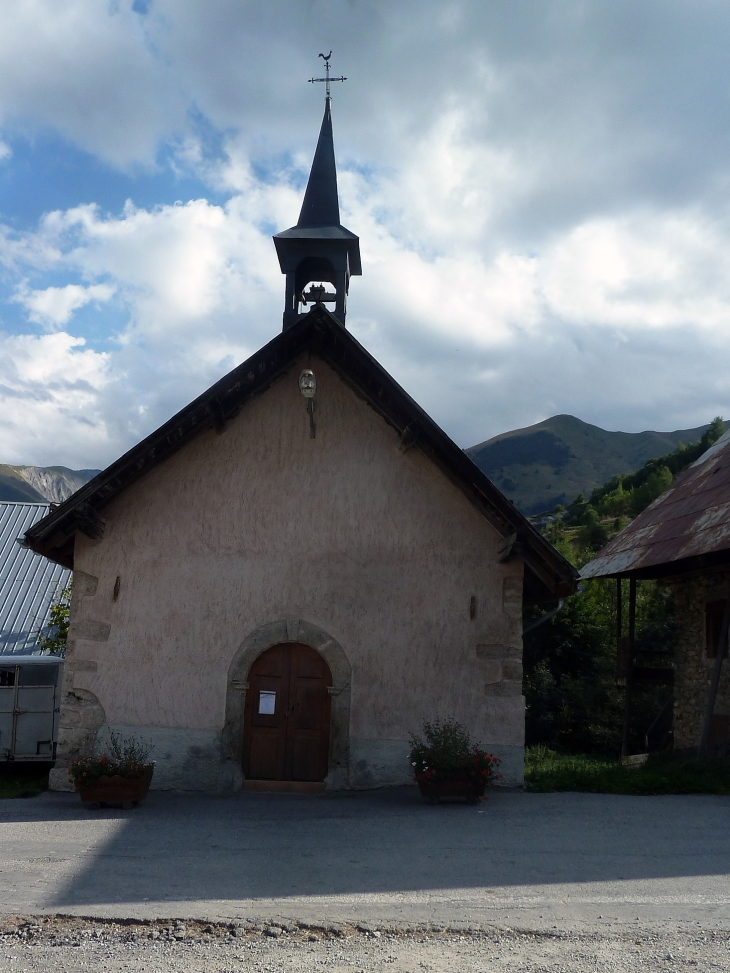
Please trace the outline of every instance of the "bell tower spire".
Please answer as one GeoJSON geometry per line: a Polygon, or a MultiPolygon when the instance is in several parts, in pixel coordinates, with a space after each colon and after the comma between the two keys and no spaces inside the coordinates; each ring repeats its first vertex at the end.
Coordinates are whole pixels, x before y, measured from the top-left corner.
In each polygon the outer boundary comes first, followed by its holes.
{"type": "Polygon", "coordinates": [[[286,291],[283,325],[284,331],[302,317],[308,303],[334,303],[333,313],[344,326],[350,275],[361,275],[361,267],[358,237],[340,224],[340,219],[332,123],[330,85],[331,81],[346,81],[345,77],[331,78],[329,62],[332,53],[320,56],[325,61],[325,78],[310,78],[311,83],[322,82],[326,84],[325,110],[301,210],[297,225],[273,236],[282,272],[286,275],[286,291]],[[335,293],[329,292],[323,283],[332,284],[335,293]],[[305,289],[311,283],[310,291],[305,289]]]}
{"type": "Polygon", "coordinates": [[[327,226],[339,226],[340,222],[337,181],[331,111],[331,98],[327,97],[325,103],[325,111],[297,226],[302,227],[327,226]]]}

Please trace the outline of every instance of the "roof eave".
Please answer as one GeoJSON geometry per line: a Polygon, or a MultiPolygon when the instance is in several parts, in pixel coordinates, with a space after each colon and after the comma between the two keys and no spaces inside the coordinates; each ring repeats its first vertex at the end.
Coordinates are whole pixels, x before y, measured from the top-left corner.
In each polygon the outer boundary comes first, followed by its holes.
{"type": "Polygon", "coordinates": [[[273,236],[273,240],[279,261],[281,266],[285,264],[288,251],[298,245],[308,244],[311,249],[312,244],[330,247],[334,245],[346,250],[349,264],[349,271],[352,276],[362,276],[362,267],[358,236],[340,225],[335,227],[314,227],[310,228],[292,227],[273,236]]]}
{"type": "MultiPolygon", "coordinates": [[[[585,573],[585,569],[580,573],[581,580],[592,580],[604,578],[635,578],[639,580],[661,580],[683,575],[694,574],[724,567],[730,565],[730,549],[699,554],[664,562],[648,563],[637,561],[621,564],[615,559],[610,559],[599,569],[585,573]]],[[[593,562],[589,562],[585,567],[589,568],[593,562]]]]}

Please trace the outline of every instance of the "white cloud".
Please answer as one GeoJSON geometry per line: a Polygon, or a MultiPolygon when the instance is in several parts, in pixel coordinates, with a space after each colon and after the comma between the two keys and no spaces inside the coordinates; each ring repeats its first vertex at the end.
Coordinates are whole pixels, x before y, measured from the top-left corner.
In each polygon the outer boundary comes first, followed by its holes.
{"type": "MultiPolygon", "coordinates": [[[[352,280],[348,325],[464,445],[511,425],[532,421],[555,411],[575,411],[586,417],[586,401],[626,418],[630,402],[667,428],[659,407],[683,424],[677,398],[679,388],[691,426],[706,417],[697,403],[713,388],[709,413],[722,412],[727,390],[717,351],[730,343],[730,277],[721,224],[706,224],[694,209],[660,214],[646,212],[589,222],[557,236],[531,254],[505,248],[486,255],[470,240],[449,255],[420,253],[408,247],[376,219],[384,196],[397,194],[393,185],[384,193],[353,173],[348,178],[356,206],[343,217],[363,234],[364,276],[352,280]],[[706,369],[689,376],[670,332],[684,339],[691,332],[695,357],[706,361],[706,369]],[[623,362],[628,346],[634,348],[632,363],[623,362]]],[[[85,404],[109,437],[94,462],[107,462],[279,331],[284,286],[266,224],[286,225],[287,210],[300,198],[285,186],[256,184],[221,207],[204,200],[147,210],[129,205],[119,217],[103,216],[95,206],[78,207],[45,216],[34,238],[15,241],[24,254],[57,255],[52,269],[112,283],[27,290],[23,302],[32,313],[60,323],[79,303],[112,296],[128,308],[129,321],[104,359],[105,372],[115,379],[93,387],[85,404]]]]}
{"type": "MultiPolygon", "coordinates": [[[[225,206],[214,205],[203,199],[147,210],[128,204],[119,217],[105,217],[92,205],[47,215],[40,228],[38,250],[58,252],[56,265],[80,272],[88,279],[109,276],[130,310],[130,323],[123,340],[168,340],[173,336],[204,343],[212,333],[203,326],[221,327],[231,314],[240,316],[256,306],[262,294],[269,298],[279,286],[280,276],[269,235],[260,231],[251,217],[251,208],[260,213],[262,203],[235,197],[225,206]]],[[[245,332],[238,317],[238,334],[245,332]]]]}
{"type": "MultiPolygon", "coordinates": [[[[284,290],[269,233],[295,223],[321,111],[321,94],[306,84],[325,39],[335,50],[334,68],[351,78],[335,95],[335,128],[344,223],[360,235],[365,275],[352,281],[348,325],[462,445],[562,410],[629,429],[697,424],[730,407],[724,364],[730,332],[730,222],[724,200],[730,175],[724,141],[730,115],[723,89],[729,13],[713,2],[588,5],[578,2],[486,4],[475,1],[341,4],[331,0],[242,4],[236,0],[152,0],[147,16],[134,12],[131,0],[100,4],[94,0],[19,0],[0,9],[0,114],[8,134],[53,130],[117,167],[154,166],[160,146],[174,158],[165,199],[190,171],[211,187],[211,196],[175,205],[134,205],[109,215],[104,203],[58,207],[31,230],[0,226],[0,261],[32,323],[74,331],[76,309],[98,301],[104,383],[87,383],[84,408],[99,438],[68,432],[69,449],[86,452],[82,466],[107,462],[279,330],[284,290]],[[113,292],[113,326],[103,317],[113,292]]],[[[100,353],[74,345],[58,355],[66,363],[100,353]]],[[[5,405],[20,428],[24,406],[5,405]]],[[[43,406],[64,416],[65,399],[43,406]]]]}
{"type": "Polygon", "coordinates": [[[38,290],[31,290],[22,285],[14,299],[26,308],[30,320],[37,323],[58,327],[67,324],[76,310],[93,301],[106,302],[114,295],[115,288],[106,284],[98,284],[85,287],[77,284],[69,284],[62,287],[53,286],[38,290]]]}
{"type": "Polygon", "coordinates": [[[37,336],[25,335],[16,336],[0,335],[0,409],[4,418],[0,428],[0,454],[5,462],[12,463],[37,463],[85,466],[86,459],[107,449],[109,437],[104,418],[99,409],[100,395],[108,384],[109,355],[84,348],[84,340],[59,331],[50,335],[37,336]]]}
{"type": "Polygon", "coordinates": [[[101,3],[96,0],[17,0],[3,5],[0,14],[0,58],[4,66],[0,80],[0,117],[13,129],[30,133],[50,127],[104,159],[122,166],[138,162],[152,165],[160,138],[184,124],[186,104],[172,76],[148,34],[143,19],[132,10],[132,0],[101,3]]]}
{"type": "Polygon", "coordinates": [[[584,324],[601,324],[633,329],[664,329],[692,325],[701,329],[730,331],[730,253],[728,249],[728,229],[694,211],[657,213],[640,212],[616,219],[595,220],[576,227],[553,245],[545,263],[541,283],[546,302],[554,315],[564,320],[584,324]]]}

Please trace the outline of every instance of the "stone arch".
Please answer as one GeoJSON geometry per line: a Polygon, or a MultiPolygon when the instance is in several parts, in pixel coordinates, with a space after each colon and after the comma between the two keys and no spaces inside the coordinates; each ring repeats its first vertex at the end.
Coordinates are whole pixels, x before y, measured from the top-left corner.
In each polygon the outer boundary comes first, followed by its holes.
{"type": "Polygon", "coordinates": [[[248,674],[255,659],[272,646],[288,642],[298,642],[309,646],[321,654],[329,666],[334,683],[329,691],[332,697],[329,751],[329,771],[325,783],[327,790],[342,789],[348,787],[349,771],[350,710],[351,700],[351,665],[341,645],[322,629],[306,621],[296,619],[273,622],[254,631],[241,644],[229,667],[226,700],[226,714],[222,740],[225,757],[241,764],[243,752],[244,711],[248,674]]]}
{"type": "Polygon", "coordinates": [[[93,755],[99,729],[105,724],[106,718],[104,710],[98,698],[90,691],[73,686],[73,673],[83,668],[83,662],[74,666],[73,652],[64,665],[64,690],[61,702],[55,767],[50,771],[49,784],[51,790],[64,791],[74,791],[74,786],[69,777],[69,768],[72,761],[77,758],[93,755]]]}

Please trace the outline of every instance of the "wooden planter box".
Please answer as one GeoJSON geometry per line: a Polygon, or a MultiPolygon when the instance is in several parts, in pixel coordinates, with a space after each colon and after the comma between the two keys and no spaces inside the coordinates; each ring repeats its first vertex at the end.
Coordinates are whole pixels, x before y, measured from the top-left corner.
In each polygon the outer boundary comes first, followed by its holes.
{"type": "Polygon", "coordinates": [[[425,781],[418,781],[419,790],[422,796],[428,803],[437,804],[444,798],[464,798],[468,804],[476,804],[484,794],[485,788],[485,783],[463,779],[443,779],[435,782],[425,781]]]}
{"type": "Polygon", "coordinates": [[[87,787],[80,791],[81,801],[86,804],[98,804],[99,806],[120,805],[124,808],[137,806],[144,798],[148,792],[153,774],[154,767],[150,765],[142,776],[131,778],[118,776],[102,775],[87,787]]]}

